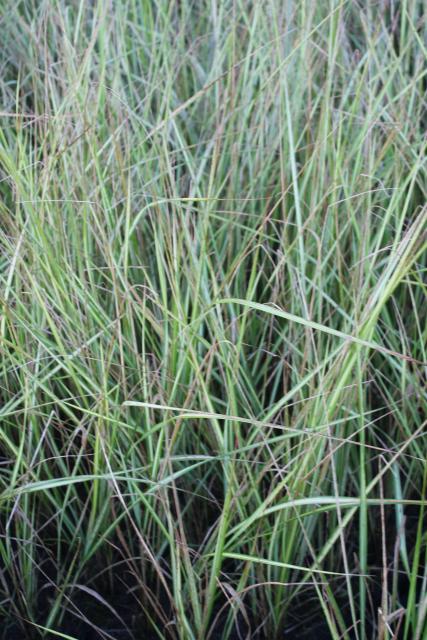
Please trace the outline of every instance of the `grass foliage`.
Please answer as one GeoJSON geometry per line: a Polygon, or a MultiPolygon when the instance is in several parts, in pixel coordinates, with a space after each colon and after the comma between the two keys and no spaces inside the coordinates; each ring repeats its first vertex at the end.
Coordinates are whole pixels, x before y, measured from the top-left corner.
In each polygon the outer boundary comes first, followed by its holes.
{"type": "Polygon", "coordinates": [[[334,640],[424,640],[427,634],[426,421],[427,22],[423,0],[196,0],[3,0],[1,17],[0,146],[0,613],[2,638],[167,638],[181,640],[304,638],[309,629],[334,640]]]}

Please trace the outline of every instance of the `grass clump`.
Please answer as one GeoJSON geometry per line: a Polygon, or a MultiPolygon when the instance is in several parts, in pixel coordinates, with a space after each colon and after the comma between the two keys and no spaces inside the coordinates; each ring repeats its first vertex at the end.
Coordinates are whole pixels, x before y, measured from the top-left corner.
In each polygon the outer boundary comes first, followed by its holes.
{"type": "Polygon", "coordinates": [[[422,639],[427,636],[426,501],[426,105],[426,19],[423,2],[293,1],[165,1],[5,0],[2,14],[0,172],[0,341],[0,610],[2,638],[167,638],[183,640],[250,638],[422,639]]]}

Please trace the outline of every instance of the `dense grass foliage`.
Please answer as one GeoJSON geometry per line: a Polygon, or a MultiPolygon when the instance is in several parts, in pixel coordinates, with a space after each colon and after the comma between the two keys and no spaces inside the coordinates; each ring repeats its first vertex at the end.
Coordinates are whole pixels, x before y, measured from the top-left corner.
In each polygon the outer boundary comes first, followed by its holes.
{"type": "Polygon", "coordinates": [[[17,0],[3,0],[1,17],[0,194],[0,602],[0,638],[166,638],[184,640],[304,638],[424,640],[427,636],[426,433],[427,20],[424,0],[17,0]]]}

